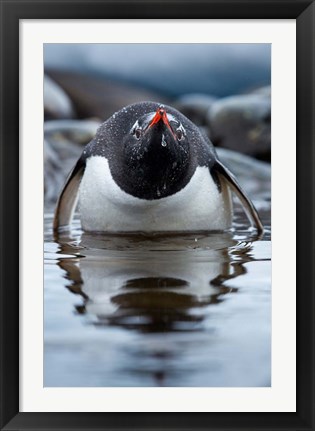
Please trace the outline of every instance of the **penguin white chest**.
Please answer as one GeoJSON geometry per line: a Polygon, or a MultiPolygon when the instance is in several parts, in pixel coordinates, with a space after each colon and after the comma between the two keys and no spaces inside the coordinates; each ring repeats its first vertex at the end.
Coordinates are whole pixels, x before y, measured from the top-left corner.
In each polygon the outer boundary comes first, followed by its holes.
{"type": "Polygon", "coordinates": [[[122,190],[116,183],[112,177],[107,159],[100,156],[93,156],[87,160],[86,168],[81,183],[79,193],[79,206],[82,228],[87,231],[122,232],[132,232],[141,231],[145,232],[174,231],[221,230],[230,228],[232,220],[232,207],[230,193],[226,185],[222,183],[221,193],[218,189],[209,172],[208,167],[198,167],[188,184],[178,192],[170,196],[155,200],[146,200],[131,196],[122,190]]]}

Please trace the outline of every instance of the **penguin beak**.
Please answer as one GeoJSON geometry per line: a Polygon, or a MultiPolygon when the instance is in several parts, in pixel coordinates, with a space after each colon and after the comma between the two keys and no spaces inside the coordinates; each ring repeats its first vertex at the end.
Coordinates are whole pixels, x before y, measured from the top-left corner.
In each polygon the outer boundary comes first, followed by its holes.
{"type": "Polygon", "coordinates": [[[165,126],[169,129],[173,137],[176,139],[175,135],[170,125],[165,108],[161,106],[157,109],[155,115],[151,121],[148,126],[148,129],[152,127],[153,125],[157,124],[162,121],[165,126]]]}

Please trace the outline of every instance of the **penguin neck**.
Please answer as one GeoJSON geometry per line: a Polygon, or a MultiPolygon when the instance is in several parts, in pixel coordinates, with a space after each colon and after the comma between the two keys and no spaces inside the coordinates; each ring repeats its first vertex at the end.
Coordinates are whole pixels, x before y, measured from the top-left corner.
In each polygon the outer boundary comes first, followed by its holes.
{"type": "Polygon", "coordinates": [[[111,169],[112,175],[115,181],[122,190],[131,195],[140,199],[153,200],[169,196],[176,193],[186,186],[190,180],[196,168],[195,164],[192,161],[190,153],[183,151],[173,151],[167,148],[151,148],[142,151],[131,157],[125,157],[121,165],[122,169],[111,169]]]}

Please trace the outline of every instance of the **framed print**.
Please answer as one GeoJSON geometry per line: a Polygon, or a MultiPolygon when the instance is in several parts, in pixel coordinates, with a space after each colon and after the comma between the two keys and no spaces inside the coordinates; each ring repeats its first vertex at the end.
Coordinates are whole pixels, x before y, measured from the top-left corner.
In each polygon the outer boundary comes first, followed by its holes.
{"type": "Polygon", "coordinates": [[[1,430],[28,429],[314,429],[314,363],[313,226],[314,60],[314,1],[238,2],[149,2],[1,1],[2,110],[1,221],[2,246],[1,263],[1,430]]]}

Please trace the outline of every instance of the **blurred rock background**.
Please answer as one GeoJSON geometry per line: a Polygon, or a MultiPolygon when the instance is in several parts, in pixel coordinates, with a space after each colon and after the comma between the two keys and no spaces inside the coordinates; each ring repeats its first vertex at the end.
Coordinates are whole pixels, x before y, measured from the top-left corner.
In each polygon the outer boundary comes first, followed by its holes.
{"type": "Polygon", "coordinates": [[[44,50],[45,75],[44,82],[44,107],[45,113],[44,136],[45,160],[45,204],[47,210],[52,210],[67,175],[82,151],[83,146],[92,139],[98,126],[116,111],[131,103],[147,100],[157,101],[174,106],[203,129],[217,148],[220,158],[238,177],[242,185],[254,199],[258,192],[270,201],[271,118],[271,45],[265,44],[46,44],[44,50]]]}

